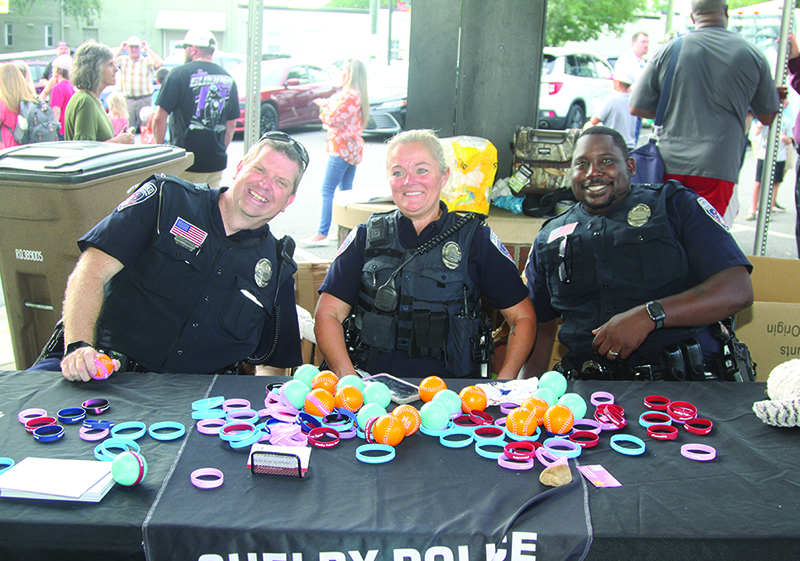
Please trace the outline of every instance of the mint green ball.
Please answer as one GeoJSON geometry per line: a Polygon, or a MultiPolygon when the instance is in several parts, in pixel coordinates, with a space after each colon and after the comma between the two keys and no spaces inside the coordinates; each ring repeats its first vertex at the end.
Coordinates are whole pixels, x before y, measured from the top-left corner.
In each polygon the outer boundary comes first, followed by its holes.
{"type": "Polygon", "coordinates": [[[366,384],[362,392],[365,404],[376,403],[385,408],[391,403],[391,392],[386,384],[379,382],[371,382],[366,384]]]}
{"type": "Polygon", "coordinates": [[[420,408],[421,424],[426,428],[432,430],[438,430],[443,429],[449,424],[450,416],[447,409],[443,403],[431,401],[431,402],[426,403],[420,408]]]}
{"type": "Polygon", "coordinates": [[[305,364],[299,367],[298,367],[293,376],[295,380],[301,381],[310,389],[312,388],[312,384],[314,377],[321,371],[317,367],[312,364],[305,364]]]}
{"type": "Polygon", "coordinates": [[[111,471],[113,479],[122,486],[132,486],[141,482],[147,474],[147,463],[143,456],[133,451],[125,451],[118,454],[112,462],[111,471]]]}
{"type": "Polygon", "coordinates": [[[369,403],[362,406],[357,415],[357,421],[358,427],[362,430],[364,430],[368,422],[373,418],[387,414],[386,408],[376,403],[369,403]]]}
{"type": "Polygon", "coordinates": [[[461,412],[462,405],[460,397],[455,391],[449,389],[445,389],[436,393],[431,400],[432,403],[441,403],[446,409],[450,417],[455,414],[461,412]]]}
{"type": "Polygon", "coordinates": [[[567,406],[573,412],[575,419],[581,419],[585,417],[587,410],[586,400],[576,393],[565,393],[558,401],[558,403],[567,406]]]}
{"type": "Polygon", "coordinates": [[[304,406],[306,396],[311,391],[309,386],[302,381],[297,379],[286,382],[281,389],[285,397],[291,405],[298,409],[302,409],[304,406]]]}
{"type": "Polygon", "coordinates": [[[546,388],[541,387],[534,391],[533,396],[542,398],[547,402],[548,406],[552,406],[556,403],[558,398],[553,390],[546,388]]]}
{"type": "Polygon", "coordinates": [[[549,371],[542,374],[539,380],[538,385],[539,388],[546,388],[552,390],[557,398],[559,398],[565,394],[567,387],[567,380],[562,374],[556,371],[549,371]]]}
{"type": "Polygon", "coordinates": [[[341,378],[340,378],[337,384],[336,389],[340,389],[346,386],[354,386],[358,388],[363,393],[365,385],[361,378],[356,375],[347,375],[341,378]]]}

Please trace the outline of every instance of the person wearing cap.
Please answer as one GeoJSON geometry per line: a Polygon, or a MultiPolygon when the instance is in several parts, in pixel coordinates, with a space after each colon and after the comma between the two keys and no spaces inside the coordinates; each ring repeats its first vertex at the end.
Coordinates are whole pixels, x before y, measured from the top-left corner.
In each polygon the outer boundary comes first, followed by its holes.
{"type": "Polygon", "coordinates": [[[630,114],[629,108],[631,84],[635,81],[635,77],[629,69],[625,75],[621,69],[614,72],[614,92],[605,97],[599,108],[587,123],[586,127],[603,124],[618,131],[623,137],[629,150],[635,149],[637,141],[637,117],[630,114]]]}
{"type": "Polygon", "coordinates": [[[139,113],[142,107],[148,106],[152,97],[155,71],[162,66],[163,61],[159,55],[149,47],[146,41],[141,40],[138,36],[132,35],[125,41],[121,42],[115,54],[115,61],[120,71],[121,83],[121,90],[126,99],[128,110],[129,124],[137,130],[147,123],[141,123],[139,119],[139,113]],[[142,51],[146,53],[147,57],[142,56],[142,51]],[[121,54],[127,50],[127,55],[121,54]]]}
{"type": "Polygon", "coordinates": [[[72,66],[72,59],[70,55],[64,54],[56,58],[53,62],[53,72],[56,82],[50,93],[50,105],[54,112],[55,117],[60,123],[59,136],[59,140],[64,140],[66,107],[69,101],[76,91],[69,79],[69,72],[72,66]]]}
{"type": "Polygon", "coordinates": [[[195,183],[206,183],[211,187],[218,187],[227,164],[227,148],[233,137],[236,120],[239,116],[239,98],[236,82],[222,67],[212,62],[216,41],[214,34],[206,29],[189,29],[182,43],[176,46],[184,48],[186,63],[171,70],[168,78],[161,88],[153,121],[153,130],[156,143],[163,144],[169,116],[170,143],[194,153],[194,164],[179,176],[195,183]]]}
{"type": "MultiPolygon", "coordinates": [[[[46,65],[39,81],[39,87],[46,88],[52,77],[52,64],[55,59],[46,65]]],[[[71,49],[65,41],[58,41],[56,48],[56,58],[62,55],[67,54],[67,55],[71,54],[71,49]]]]}

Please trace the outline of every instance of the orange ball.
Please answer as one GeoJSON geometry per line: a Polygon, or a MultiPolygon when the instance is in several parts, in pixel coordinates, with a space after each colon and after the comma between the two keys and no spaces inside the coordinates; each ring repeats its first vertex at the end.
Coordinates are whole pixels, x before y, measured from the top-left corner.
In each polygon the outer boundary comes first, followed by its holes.
{"type": "Polygon", "coordinates": [[[390,414],[379,416],[372,425],[372,435],[376,442],[391,446],[396,446],[402,441],[406,434],[404,426],[401,420],[397,417],[390,414]]]}
{"type": "Polygon", "coordinates": [[[521,436],[530,436],[535,433],[537,426],[537,422],[534,415],[530,410],[519,407],[510,412],[506,418],[506,427],[513,434],[521,436]]]}
{"type": "Polygon", "coordinates": [[[89,373],[90,377],[97,380],[103,380],[108,378],[114,371],[114,365],[112,359],[106,355],[101,353],[97,353],[94,358],[94,362],[96,367],[96,373],[89,373]]]}
{"type": "Polygon", "coordinates": [[[548,408],[544,415],[544,425],[546,430],[551,433],[560,435],[568,433],[572,429],[574,422],[574,415],[570,408],[564,405],[556,404],[548,408]]]}
{"type": "Polygon", "coordinates": [[[334,395],[322,388],[317,388],[310,391],[305,398],[304,407],[305,411],[313,416],[322,417],[331,413],[333,410],[335,403],[334,395]]]}
{"type": "Polygon", "coordinates": [[[363,396],[360,390],[355,386],[343,386],[336,391],[335,398],[335,404],[337,408],[342,408],[351,412],[357,412],[363,404],[363,396]]]}
{"type": "Polygon", "coordinates": [[[467,414],[473,411],[483,411],[486,409],[488,402],[485,392],[477,386],[471,385],[462,389],[459,395],[461,402],[462,411],[467,414]]]}
{"type": "Polygon", "coordinates": [[[445,383],[439,376],[431,376],[422,380],[419,385],[419,389],[420,399],[424,402],[429,402],[435,394],[447,388],[445,383]]]}
{"type": "Polygon", "coordinates": [[[534,415],[538,424],[541,425],[543,422],[543,417],[549,406],[545,400],[539,397],[532,397],[527,399],[522,403],[521,407],[530,410],[534,415]]]}
{"type": "Polygon", "coordinates": [[[326,370],[315,375],[312,381],[312,389],[323,388],[332,395],[335,393],[339,378],[331,371],[326,370]]]}
{"type": "Polygon", "coordinates": [[[407,436],[415,433],[420,428],[421,422],[421,416],[418,410],[410,404],[403,404],[394,409],[391,414],[398,418],[404,426],[405,434],[407,436]]]}

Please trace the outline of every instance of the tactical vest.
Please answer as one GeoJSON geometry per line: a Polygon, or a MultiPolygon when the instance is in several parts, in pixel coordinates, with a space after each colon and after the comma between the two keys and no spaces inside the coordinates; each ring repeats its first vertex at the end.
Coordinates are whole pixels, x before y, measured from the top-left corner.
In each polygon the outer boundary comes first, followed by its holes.
{"type": "Polygon", "coordinates": [[[106,286],[106,299],[97,324],[96,346],[125,354],[147,369],[158,372],[189,373],[211,373],[234,363],[256,352],[264,328],[271,329],[277,290],[297,268],[293,260],[282,268],[281,278],[277,279],[278,261],[277,242],[268,230],[259,238],[234,241],[214,229],[212,218],[213,204],[209,190],[171,176],[158,175],[149,179],[157,186],[159,199],[158,226],[149,246],[128,266],[115,276],[106,286]],[[208,235],[194,249],[171,230],[179,217],[208,235]]]}
{"type": "MultiPolygon", "coordinates": [[[[485,322],[485,316],[480,305],[480,290],[467,273],[471,243],[476,230],[482,221],[474,218],[446,240],[427,252],[412,259],[395,278],[394,285],[398,296],[396,309],[388,314],[374,307],[377,290],[386,283],[392,274],[416,249],[404,249],[399,242],[398,227],[399,211],[372,215],[367,225],[367,240],[356,314],[356,324],[361,330],[361,342],[368,347],[373,355],[377,352],[407,352],[409,356],[443,360],[448,373],[458,377],[478,376],[479,366],[472,358],[471,346],[485,322]]],[[[459,214],[452,212],[447,215],[443,231],[452,226],[459,218],[459,214]]]]}

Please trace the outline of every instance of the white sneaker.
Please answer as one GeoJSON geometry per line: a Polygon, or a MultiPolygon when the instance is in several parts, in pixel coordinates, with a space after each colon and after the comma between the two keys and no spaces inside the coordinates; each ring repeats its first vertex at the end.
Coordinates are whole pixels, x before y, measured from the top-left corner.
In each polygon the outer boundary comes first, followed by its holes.
{"type": "Polygon", "coordinates": [[[328,246],[328,239],[324,238],[320,240],[313,239],[313,237],[305,240],[299,240],[298,244],[303,247],[324,247],[328,246]]]}

